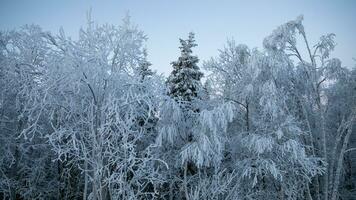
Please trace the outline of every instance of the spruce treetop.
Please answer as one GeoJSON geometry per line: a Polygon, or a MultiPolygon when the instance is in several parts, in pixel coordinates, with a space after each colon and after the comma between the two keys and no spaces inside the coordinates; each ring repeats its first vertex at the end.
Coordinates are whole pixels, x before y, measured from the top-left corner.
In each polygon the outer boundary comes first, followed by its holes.
{"type": "Polygon", "coordinates": [[[197,65],[199,61],[198,57],[192,55],[192,47],[197,46],[194,39],[194,33],[190,32],[187,40],[180,39],[181,46],[179,47],[181,50],[181,55],[177,61],[172,62],[173,70],[168,78],[167,83],[166,81],[169,91],[169,95],[177,100],[184,101],[190,101],[194,98],[199,98],[199,92],[202,87],[200,80],[202,78],[203,74],[197,65]]]}
{"type": "Polygon", "coordinates": [[[153,75],[153,71],[149,68],[152,64],[147,60],[147,51],[145,48],[143,51],[143,56],[142,60],[139,65],[139,74],[141,78],[141,82],[142,81],[148,76],[152,76],[153,75]]]}

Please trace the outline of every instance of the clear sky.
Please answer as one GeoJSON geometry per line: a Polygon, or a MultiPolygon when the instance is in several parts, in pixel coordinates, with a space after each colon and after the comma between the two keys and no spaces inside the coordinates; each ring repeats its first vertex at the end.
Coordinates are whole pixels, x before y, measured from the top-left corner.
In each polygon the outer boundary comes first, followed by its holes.
{"type": "Polygon", "coordinates": [[[45,29],[56,33],[61,25],[67,34],[75,38],[80,27],[85,25],[86,19],[86,12],[92,7],[92,16],[95,21],[102,23],[120,24],[128,10],[133,20],[147,35],[149,39],[147,45],[150,60],[153,64],[153,68],[162,73],[168,74],[171,70],[170,62],[175,60],[179,54],[179,47],[178,37],[186,38],[189,31],[194,31],[196,35],[196,40],[199,46],[195,48],[195,53],[201,59],[200,64],[211,57],[219,55],[217,49],[222,48],[228,38],[233,38],[239,43],[244,43],[251,47],[261,47],[263,38],[279,25],[287,21],[294,19],[300,14],[304,14],[304,24],[310,43],[315,43],[321,35],[332,32],[336,34],[337,47],[333,56],[340,58],[345,66],[354,66],[356,62],[351,59],[356,57],[356,0],[300,0],[296,1],[284,0],[262,0],[258,1],[248,0],[242,1],[212,0],[115,0],[88,1],[82,0],[22,0],[0,0],[0,30],[7,30],[16,28],[24,24],[39,24],[45,29]]]}

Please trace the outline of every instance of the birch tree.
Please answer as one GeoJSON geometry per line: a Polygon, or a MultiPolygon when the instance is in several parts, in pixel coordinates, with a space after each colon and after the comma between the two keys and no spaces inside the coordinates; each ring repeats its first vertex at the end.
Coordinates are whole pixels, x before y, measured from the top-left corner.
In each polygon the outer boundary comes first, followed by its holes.
{"type": "MultiPolygon", "coordinates": [[[[59,192],[61,186],[57,178],[58,176],[55,163],[50,162],[55,156],[44,138],[38,135],[30,135],[26,138],[21,134],[25,129],[30,115],[29,108],[36,100],[36,98],[29,98],[30,91],[39,84],[46,69],[46,65],[48,61],[50,48],[44,35],[46,34],[39,26],[33,25],[27,25],[18,29],[7,32],[4,31],[0,32],[0,120],[0,175],[0,196],[5,199],[35,199],[58,198],[59,192]]],[[[41,119],[37,119],[42,125],[42,130],[49,130],[49,126],[41,119]]]]}
{"type": "Polygon", "coordinates": [[[148,118],[154,117],[156,109],[155,95],[159,90],[159,78],[144,79],[137,74],[139,65],[144,58],[142,46],[147,37],[125,17],[123,25],[117,28],[109,25],[97,25],[89,18],[87,28],[81,29],[78,41],[73,41],[66,37],[62,30],[58,36],[46,35],[54,49],[52,53],[50,65],[41,84],[37,88],[41,97],[33,109],[38,111],[31,117],[35,119],[40,117],[49,112],[52,133],[36,133],[40,126],[36,120],[30,120],[24,135],[40,134],[45,135],[57,155],[58,160],[68,166],[77,166],[83,175],[82,188],[83,199],[96,199],[123,198],[127,199],[152,198],[155,194],[155,183],[151,180],[158,179],[153,166],[157,162],[153,159],[148,144],[138,152],[137,146],[147,133],[148,118]]]}
{"type": "MultiPolygon", "coordinates": [[[[331,137],[328,133],[325,121],[325,115],[330,105],[326,96],[325,91],[327,84],[337,79],[344,74],[345,70],[341,66],[341,61],[336,58],[331,58],[331,53],[334,49],[336,44],[334,40],[336,34],[328,34],[320,37],[320,40],[313,47],[309,43],[302,23],[303,17],[301,16],[294,20],[280,26],[269,36],[265,39],[264,44],[265,48],[272,52],[282,52],[291,58],[295,58],[299,64],[296,65],[297,73],[297,78],[293,79],[295,88],[300,90],[294,90],[300,109],[305,111],[298,111],[302,117],[306,127],[311,135],[308,144],[312,146],[311,153],[321,157],[329,164],[334,162],[335,157],[330,157],[331,147],[329,150],[328,138],[331,137]],[[299,34],[300,40],[304,45],[304,49],[300,49],[297,44],[299,34]],[[307,57],[302,56],[301,52],[306,52],[307,57]]],[[[317,199],[328,199],[332,193],[329,190],[330,180],[334,179],[330,168],[331,164],[320,180],[316,180],[316,186],[315,191],[317,199]],[[320,188],[318,186],[320,181],[320,188]]]]}

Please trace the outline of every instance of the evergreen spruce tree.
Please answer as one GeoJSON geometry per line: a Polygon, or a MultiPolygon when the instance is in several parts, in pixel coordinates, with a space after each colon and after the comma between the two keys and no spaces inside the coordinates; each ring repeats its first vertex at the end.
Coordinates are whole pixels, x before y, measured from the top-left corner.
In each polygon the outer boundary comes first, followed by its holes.
{"type": "MultiPolygon", "coordinates": [[[[147,60],[147,50],[143,48],[143,56],[139,63],[137,71],[138,77],[139,75],[140,83],[139,92],[143,95],[148,95],[150,100],[153,98],[150,94],[147,94],[147,85],[151,84],[149,77],[153,77],[154,73],[150,68],[151,64],[152,63],[147,60]]],[[[138,128],[143,128],[145,129],[147,133],[151,133],[153,130],[155,126],[158,119],[155,115],[156,110],[151,110],[151,109],[147,103],[148,102],[138,102],[138,103],[137,107],[141,108],[140,112],[140,116],[136,119],[138,123],[138,128]]]]}
{"type": "Polygon", "coordinates": [[[143,58],[139,65],[138,72],[141,79],[141,82],[143,82],[143,81],[147,76],[151,76],[153,75],[153,71],[149,68],[152,64],[147,60],[147,51],[145,48],[143,51],[143,58]]]}
{"type": "Polygon", "coordinates": [[[195,98],[199,97],[199,92],[202,87],[200,80],[204,74],[200,70],[197,64],[199,60],[197,56],[193,56],[191,48],[196,46],[194,38],[194,33],[190,32],[187,40],[180,39],[181,46],[179,47],[181,50],[181,55],[177,61],[172,62],[173,70],[168,78],[166,83],[169,90],[168,94],[176,100],[179,101],[191,101],[195,98]]]}
{"type": "MultiPolygon", "coordinates": [[[[168,95],[178,103],[179,107],[173,107],[174,112],[182,113],[181,114],[178,120],[169,121],[168,123],[178,123],[179,125],[176,130],[179,134],[180,141],[175,141],[176,148],[174,149],[170,149],[170,155],[180,155],[171,161],[177,163],[176,159],[181,160],[181,165],[175,173],[180,177],[185,177],[182,185],[176,185],[177,188],[184,188],[184,193],[185,199],[188,199],[188,179],[195,175],[197,171],[197,166],[192,159],[190,152],[184,153],[189,148],[191,144],[196,144],[198,137],[194,132],[192,127],[194,127],[198,122],[199,110],[200,112],[198,101],[194,100],[201,100],[203,89],[200,79],[201,80],[203,74],[197,65],[199,61],[198,57],[192,55],[192,48],[197,46],[194,39],[194,33],[190,32],[187,40],[180,39],[180,47],[181,54],[177,61],[172,62],[173,70],[168,78],[166,82],[168,90],[168,95]],[[179,148],[178,152],[174,150],[179,148]]],[[[171,183],[175,182],[173,178],[171,183]]],[[[164,127],[166,127],[166,122],[164,127]]],[[[161,129],[165,130],[166,128],[161,129]]]]}

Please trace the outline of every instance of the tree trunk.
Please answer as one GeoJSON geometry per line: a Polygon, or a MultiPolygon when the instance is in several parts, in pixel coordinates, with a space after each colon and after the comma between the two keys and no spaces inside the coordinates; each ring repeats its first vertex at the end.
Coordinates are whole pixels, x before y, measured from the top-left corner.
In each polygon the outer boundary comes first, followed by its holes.
{"type": "Polygon", "coordinates": [[[338,164],[336,169],[334,181],[332,194],[331,199],[332,200],[336,200],[336,199],[338,195],[338,189],[340,181],[341,173],[343,165],[344,154],[348,145],[349,139],[352,132],[352,125],[351,125],[344,139],[342,149],[341,149],[338,161],[338,164]]]}
{"type": "Polygon", "coordinates": [[[339,127],[338,128],[337,132],[337,136],[334,147],[332,153],[330,157],[332,159],[329,164],[329,184],[329,191],[331,191],[332,190],[335,176],[334,171],[335,163],[337,158],[336,156],[337,148],[343,136],[344,129],[345,123],[345,122],[343,119],[339,127]]]}
{"type": "MultiPolygon", "coordinates": [[[[325,123],[324,124],[325,119],[324,118],[324,114],[322,110],[320,109],[321,123],[322,141],[322,150],[324,159],[329,163],[328,157],[327,154],[326,139],[326,135],[324,127],[325,123]]],[[[329,174],[327,169],[323,177],[323,192],[324,200],[328,200],[329,190],[328,192],[329,184],[329,174]]]]}
{"type": "Polygon", "coordinates": [[[246,101],[246,129],[248,133],[250,129],[249,120],[249,105],[246,101]]]}
{"type": "Polygon", "coordinates": [[[306,194],[307,200],[313,200],[311,194],[310,190],[309,183],[310,182],[306,181],[306,194]]]}
{"type": "Polygon", "coordinates": [[[187,172],[188,164],[189,163],[185,162],[184,171],[184,188],[186,200],[189,200],[189,196],[187,184],[187,172]]]}
{"type": "Polygon", "coordinates": [[[84,162],[84,170],[85,168],[84,177],[84,182],[85,180],[84,184],[83,199],[84,200],[88,199],[87,198],[88,182],[88,173],[87,175],[88,171],[88,165],[86,159],[84,162]]]}

